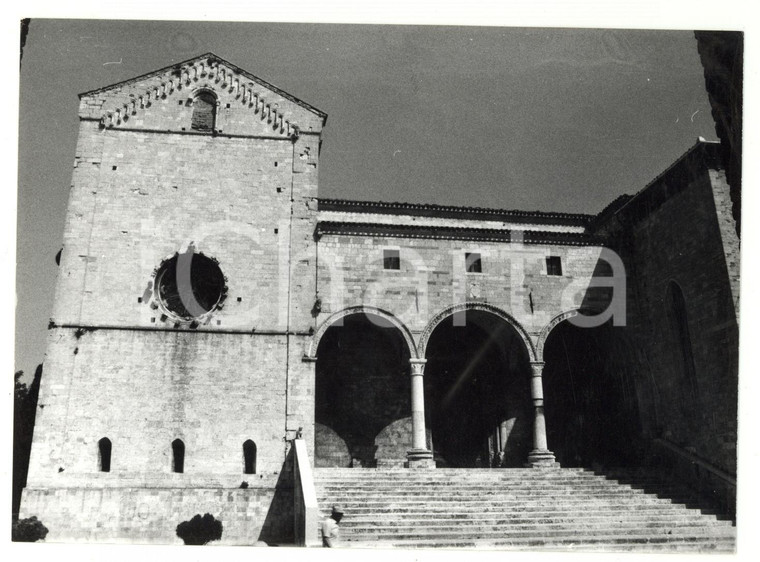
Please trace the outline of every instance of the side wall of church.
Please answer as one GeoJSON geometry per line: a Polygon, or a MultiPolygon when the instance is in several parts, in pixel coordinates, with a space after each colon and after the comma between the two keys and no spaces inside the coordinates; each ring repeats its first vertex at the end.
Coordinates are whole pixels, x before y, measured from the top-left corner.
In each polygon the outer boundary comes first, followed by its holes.
{"type": "Polygon", "coordinates": [[[704,171],[688,179],[688,186],[633,226],[631,233],[631,267],[628,278],[634,285],[634,327],[643,345],[649,371],[646,380],[652,387],[648,394],[656,397],[647,409],[667,438],[678,445],[693,448],[695,453],[728,472],[736,472],[736,432],[738,353],[738,327],[726,256],[738,248],[738,239],[722,239],[717,218],[720,212],[730,211],[730,199],[716,198],[712,194],[729,193],[724,174],[704,171]],[[694,364],[694,380],[687,380],[682,363],[681,344],[675,329],[668,299],[668,287],[671,282],[677,283],[683,293],[694,364]],[[716,201],[725,208],[716,210],[716,201]]]}
{"type": "MultiPolygon", "coordinates": [[[[647,437],[660,437],[729,474],[736,474],[738,362],[738,266],[739,242],[732,221],[729,191],[723,170],[707,169],[702,164],[693,166],[690,172],[665,175],[653,189],[668,189],[672,194],[658,207],[631,221],[622,252],[626,262],[629,287],[629,327],[626,331],[634,347],[636,385],[642,424],[647,437]],[[677,332],[673,307],[668,295],[671,282],[680,287],[684,298],[694,375],[685,367],[682,341],[677,332]]],[[[682,479],[699,488],[723,489],[726,484],[677,455],[661,450],[658,454],[663,455],[682,479]]],[[[719,494],[725,496],[736,492],[728,487],[719,494]]]]}

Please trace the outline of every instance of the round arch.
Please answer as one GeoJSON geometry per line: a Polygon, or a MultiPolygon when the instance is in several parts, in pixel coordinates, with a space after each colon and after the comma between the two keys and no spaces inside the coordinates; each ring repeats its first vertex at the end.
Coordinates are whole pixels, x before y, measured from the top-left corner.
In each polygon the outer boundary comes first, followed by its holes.
{"type": "Polygon", "coordinates": [[[530,361],[535,362],[537,357],[536,350],[526,330],[510,315],[498,307],[486,303],[472,302],[468,302],[449,306],[435,315],[425,328],[421,334],[418,347],[419,357],[424,358],[430,337],[437,326],[447,318],[459,312],[474,310],[490,313],[503,320],[515,330],[522,340],[526,348],[530,361]]]}
{"type": "Polygon", "coordinates": [[[203,87],[196,90],[192,93],[192,106],[191,129],[212,132],[216,130],[216,124],[218,111],[220,103],[218,95],[211,88],[203,87]]]}
{"type": "Polygon", "coordinates": [[[212,88],[207,86],[201,86],[193,89],[189,96],[194,99],[205,94],[213,97],[215,105],[220,105],[219,97],[218,93],[212,88]]]}
{"type": "Polygon", "coordinates": [[[349,307],[335,313],[330,316],[322,323],[313,336],[306,352],[305,358],[311,360],[317,360],[317,352],[321,339],[330,327],[343,318],[351,315],[358,314],[374,315],[384,319],[398,329],[407,345],[409,352],[410,358],[418,358],[417,347],[410,331],[400,320],[391,313],[375,307],[363,305],[349,307]]]}
{"type": "Polygon", "coordinates": [[[544,361],[544,347],[549,335],[554,328],[562,322],[569,319],[577,316],[581,314],[580,309],[573,309],[561,313],[556,316],[544,327],[540,333],[537,341],[536,350],[537,361],[542,362],[544,361]]]}

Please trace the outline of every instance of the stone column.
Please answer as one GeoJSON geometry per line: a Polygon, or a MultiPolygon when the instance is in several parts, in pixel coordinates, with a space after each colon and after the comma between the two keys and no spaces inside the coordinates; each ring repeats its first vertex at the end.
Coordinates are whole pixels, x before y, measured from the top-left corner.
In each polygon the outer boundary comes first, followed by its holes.
{"type": "Polygon", "coordinates": [[[544,366],[544,362],[532,362],[531,394],[534,406],[533,450],[529,453],[528,458],[527,466],[532,467],[554,467],[558,466],[553,453],[548,449],[544,413],[542,371],[544,366]]]}
{"type": "Polygon", "coordinates": [[[432,451],[427,449],[426,429],[425,424],[424,391],[423,377],[426,359],[411,358],[410,362],[411,366],[411,394],[412,416],[412,448],[407,454],[409,468],[435,468],[432,451]]]}

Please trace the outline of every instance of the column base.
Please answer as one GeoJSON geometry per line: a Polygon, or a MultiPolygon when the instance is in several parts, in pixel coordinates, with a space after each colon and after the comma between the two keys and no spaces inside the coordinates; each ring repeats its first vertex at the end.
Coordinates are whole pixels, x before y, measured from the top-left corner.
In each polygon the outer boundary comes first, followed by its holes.
{"type": "Polygon", "coordinates": [[[535,449],[530,452],[528,456],[528,461],[525,465],[526,467],[537,468],[559,468],[560,464],[556,460],[553,452],[546,449],[535,449]]]}
{"type": "Polygon", "coordinates": [[[412,449],[407,452],[407,466],[411,469],[431,469],[435,468],[435,463],[432,451],[424,449],[412,449]]]}

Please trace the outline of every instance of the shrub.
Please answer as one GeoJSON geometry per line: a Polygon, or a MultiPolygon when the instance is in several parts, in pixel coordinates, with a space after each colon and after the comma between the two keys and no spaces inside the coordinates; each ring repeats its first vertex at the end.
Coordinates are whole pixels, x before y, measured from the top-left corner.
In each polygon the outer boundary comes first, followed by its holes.
{"type": "Polygon", "coordinates": [[[48,533],[48,529],[38,520],[36,516],[31,516],[33,517],[22,519],[12,524],[12,541],[21,542],[34,542],[44,539],[48,533]]]}
{"type": "Polygon", "coordinates": [[[212,541],[221,539],[223,527],[222,522],[217,520],[211,514],[207,513],[203,516],[196,514],[191,520],[182,522],[177,526],[176,531],[177,536],[183,540],[186,545],[204,545],[212,541]]]}

